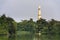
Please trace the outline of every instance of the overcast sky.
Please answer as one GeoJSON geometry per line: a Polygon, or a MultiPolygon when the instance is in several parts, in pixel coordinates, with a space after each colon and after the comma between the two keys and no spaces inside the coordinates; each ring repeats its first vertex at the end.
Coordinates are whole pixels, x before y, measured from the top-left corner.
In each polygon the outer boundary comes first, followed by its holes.
{"type": "Polygon", "coordinates": [[[47,20],[53,19],[60,20],[60,0],[0,0],[0,15],[5,14],[10,17],[14,18],[16,21],[20,21],[25,19],[29,20],[27,19],[33,18],[33,20],[37,20],[38,8],[39,4],[41,6],[42,16],[42,18],[49,19],[47,20]]]}

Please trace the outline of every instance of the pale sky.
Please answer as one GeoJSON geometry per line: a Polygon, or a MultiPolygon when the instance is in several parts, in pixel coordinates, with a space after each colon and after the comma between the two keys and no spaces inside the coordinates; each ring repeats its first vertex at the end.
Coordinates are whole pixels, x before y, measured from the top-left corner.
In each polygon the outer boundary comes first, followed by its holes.
{"type": "Polygon", "coordinates": [[[0,0],[0,15],[5,14],[7,14],[5,15],[11,17],[17,21],[19,21],[27,19],[28,21],[28,19],[33,18],[33,20],[37,20],[38,8],[39,4],[41,7],[41,13],[42,11],[41,15],[42,13],[42,18],[49,20],[52,19],[60,20],[60,0],[0,0]]]}

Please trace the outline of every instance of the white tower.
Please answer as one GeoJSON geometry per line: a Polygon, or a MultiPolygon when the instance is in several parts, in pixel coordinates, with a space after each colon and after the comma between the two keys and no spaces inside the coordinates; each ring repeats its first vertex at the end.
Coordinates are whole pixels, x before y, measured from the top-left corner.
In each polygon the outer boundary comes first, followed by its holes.
{"type": "Polygon", "coordinates": [[[39,5],[38,10],[38,20],[42,19],[41,18],[41,9],[39,5]]]}

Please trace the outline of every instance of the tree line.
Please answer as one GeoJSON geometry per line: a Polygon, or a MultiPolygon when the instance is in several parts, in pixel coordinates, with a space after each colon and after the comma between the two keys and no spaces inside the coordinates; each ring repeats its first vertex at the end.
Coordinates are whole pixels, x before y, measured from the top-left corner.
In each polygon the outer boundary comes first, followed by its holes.
{"type": "Polygon", "coordinates": [[[1,17],[0,15],[0,34],[10,34],[8,35],[16,34],[16,31],[21,31],[19,32],[24,31],[25,31],[33,33],[37,33],[41,32],[43,34],[60,34],[60,21],[59,21],[52,19],[49,21],[45,21],[47,20],[42,18],[39,20],[35,21],[34,22],[32,18],[29,20],[23,20],[20,22],[16,22],[13,18],[9,17],[6,17],[4,13],[1,17]]]}

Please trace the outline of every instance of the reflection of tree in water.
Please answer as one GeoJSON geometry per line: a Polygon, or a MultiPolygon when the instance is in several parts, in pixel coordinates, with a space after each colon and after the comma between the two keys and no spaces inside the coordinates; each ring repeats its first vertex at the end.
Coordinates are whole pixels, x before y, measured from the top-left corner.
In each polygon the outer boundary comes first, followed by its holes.
{"type": "Polygon", "coordinates": [[[17,35],[17,40],[33,40],[34,36],[34,34],[21,34],[23,35],[19,34],[21,35],[17,35]]]}
{"type": "Polygon", "coordinates": [[[39,36],[40,35],[35,35],[33,40],[42,40],[41,37],[41,35],[39,36]]]}
{"type": "Polygon", "coordinates": [[[54,35],[49,34],[45,35],[47,34],[43,35],[41,35],[41,40],[53,40],[54,35]]]}
{"type": "Polygon", "coordinates": [[[10,35],[8,38],[8,40],[16,40],[16,36],[14,35],[10,35]]]}

